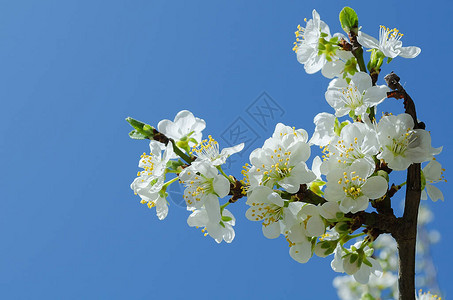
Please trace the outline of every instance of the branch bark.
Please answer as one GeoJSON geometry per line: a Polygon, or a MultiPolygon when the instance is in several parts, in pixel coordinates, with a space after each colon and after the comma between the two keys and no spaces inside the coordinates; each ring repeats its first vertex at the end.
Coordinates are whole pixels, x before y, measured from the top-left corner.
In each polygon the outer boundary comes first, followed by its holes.
{"type": "MultiPolygon", "coordinates": [[[[398,280],[400,300],[415,300],[415,261],[416,247],[417,225],[418,211],[420,202],[421,190],[421,165],[418,163],[411,165],[407,171],[407,182],[405,204],[403,217],[398,219],[399,227],[392,235],[395,239],[397,243],[399,259],[399,276],[398,280]]],[[[412,116],[414,123],[414,129],[425,128],[424,124],[418,122],[414,102],[404,89],[399,82],[400,78],[392,72],[384,78],[390,88],[395,91],[389,92],[388,97],[400,99],[404,99],[405,112],[412,116]]]]}

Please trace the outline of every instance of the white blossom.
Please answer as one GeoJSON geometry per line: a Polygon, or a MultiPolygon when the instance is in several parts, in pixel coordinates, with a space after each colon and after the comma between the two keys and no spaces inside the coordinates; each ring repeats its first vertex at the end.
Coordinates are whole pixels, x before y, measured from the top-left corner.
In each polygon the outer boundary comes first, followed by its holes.
{"type": "Polygon", "coordinates": [[[386,27],[381,25],[379,35],[379,41],[373,37],[368,35],[361,31],[359,31],[357,41],[363,46],[367,48],[380,50],[386,57],[393,58],[400,56],[404,58],[414,58],[420,54],[421,50],[419,47],[412,46],[408,47],[402,47],[402,43],[400,40],[403,35],[396,28],[390,29],[386,27]]]}
{"type": "Polygon", "coordinates": [[[183,198],[184,197],[188,210],[200,209],[204,204],[208,210],[207,203],[210,202],[218,202],[218,198],[222,198],[229,194],[230,184],[229,180],[219,173],[217,169],[210,162],[203,160],[200,161],[195,161],[188,167],[183,170],[179,175],[180,180],[186,187],[183,198]]]}
{"type": "Polygon", "coordinates": [[[240,152],[244,147],[244,143],[239,144],[232,147],[224,148],[220,152],[218,142],[216,141],[209,134],[208,139],[202,141],[200,144],[193,146],[191,154],[194,154],[197,158],[197,160],[205,160],[211,162],[214,166],[218,166],[224,164],[227,158],[233,154],[240,152]]]}
{"type": "Polygon", "coordinates": [[[252,221],[262,221],[262,229],[264,236],[270,239],[276,238],[281,234],[282,230],[285,226],[290,226],[291,224],[290,218],[299,211],[301,203],[289,203],[289,205],[285,205],[285,200],[283,200],[279,194],[268,187],[264,186],[258,186],[250,192],[247,198],[246,204],[250,206],[246,213],[246,217],[252,221]]]}
{"type": "Polygon", "coordinates": [[[444,201],[443,193],[435,186],[432,184],[442,181],[446,181],[442,177],[443,170],[441,164],[435,160],[431,160],[423,169],[423,173],[426,183],[425,188],[422,192],[421,197],[422,200],[427,200],[428,195],[434,203],[435,202],[440,199],[440,200],[444,201]]]}
{"type": "Polygon", "coordinates": [[[310,157],[310,146],[306,143],[307,137],[305,131],[300,131],[293,129],[291,134],[280,130],[287,127],[277,124],[274,134],[277,137],[272,137],[266,140],[262,148],[255,149],[250,155],[250,160],[252,167],[244,174],[248,179],[250,183],[250,189],[263,185],[272,188],[276,185],[280,186],[290,193],[296,193],[299,189],[301,184],[306,184],[316,179],[316,176],[308,168],[305,162],[310,157]]]}
{"type": "Polygon", "coordinates": [[[323,151],[325,154],[325,160],[321,167],[322,174],[328,174],[330,170],[343,168],[351,165],[354,161],[359,160],[366,161],[374,172],[375,167],[374,155],[378,153],[380,147],[377,139],[375,130],[363,123],[359,123],[358,122],[344,126],[339,137],[334,138],[330,143],[323,151]]]}
{"type": "Polygon", "coordinates": [[[355,213],[366,209],[370,199],[376,199],[382,197],[387,191],[388,185],[387,180],[380,176],[371,176],[373,172],[373,168],[366,162],[362,160],[357,160],[345,169],[334,169],[329,172],[327,176],[327,182],[325,192],[325,197],[327,201],[339,203],[339,207],[342,212],[346,213],[350,212],[355,213]]]}
{"type": "Polygon", "coordinates": [[[162,220],[168,215],[168,207],[164,192],[161,192],[164,182],[166,165],[173,153],[173,149],[170,143],[166,146],[159,142],[151,140],[149,145],[150,147],[150,154],[143,153],[139,162],[139,166],[145,170],[137,173],[137,178],[131,183],[131,189],[141,197],[141,202],[148,205],[149,208],[156,207],[156,213],[159,219],[162,220]],[[161,150],[165,150],[163,154],[161,150]]]}
{"type": "Polygon", "coordinates": [[[327,24],[321,20],[319,15],[315,9],[312,13],[313,18],[307,22],[305,28],[298,26],[298,31],[296,31],[297,43],[293,50],[296,52],[298,61],[303,64],[305,69],[308,74],[312,74],[317,72],[323,68],[327,61],[324,55],[318,55],[318,44],[322,33],[326,34],[328,39],[330,39],[330,30],[327,24]],[[300,35],[301,39],[298,39],[300,35]]]}
{"type": "Polygon", "coordinates": [[[213,201],[211,209],[207,209],[204,207],[194,210],[188,218],[187,222],[189,226],[198,228],[202,226],[202,231],[205,236],[210,235],[217,243],[221,243],[223,239],[227,244],[232,242],[235,236],[235,233],[233,227],[235,224],[235,219],[231,212],[224,208],[220,216],[220,208],[218,200],[215,204],[213,201]]]}
{"type": "Polygon", "coordinates": [[[373,107],[381,103],[387,96],[387,92],[390,91],[388,87],[384,85],[378,86],[372,86],[372,81],[370,76],[364,72],[356,72],[352,77],[349,83],[344,79],[340,78],[333,79],[329,84],[327,92],[325,93],[325,97],[330,106],[332,106],[336,111],[335,116],[340,117],[346,115],[352,112],[357,116],[359,116],[365,113],[369,107],[373,107]]]}
{"type": "MultiPolygon", "coordinates": [[[[158,131],[162,133],[168,137],[173,139],[176,141],[187,140],[194,139],[197,143],[201,141],[202,135],[202,131],[206,126],[205,120],[195,117],[189,110],[182,110],[175,116],[174,121],[166,120],[168,119],[162,120],[158,123],[158,131]]],[[[191,144],[195,144],[192,141],[191,144]]]]}
{"type": "Polygon", "coordinates": [[[432,159],[434,154],[439,154],[442,148],[435,149],[431,145],[431,137],[429,133],[422,129],[413,129],[414,125],[413,118],[408,114],[404,113],[397,116],[391,115],[382,117],[377,126],[377,133],[382,152],[376,158],[383,159],[388,164],[389,168],[396,170],[405,170],[413,163],[420,163],[432,159]]]}
{"type": "Polygon", "coordinates": [[[349,275],[352,275],[356,281],[363,284],[367,284],[370,278],[370,275],[373,274],[378,277],[382,276],[382,269],[378,261],[371,257],[373,250],[366,246],[362,249],[362,241],[360,241],[351,246],[346,253],[339,245],[336,249],[334,259],[331,264],[332,269],[337,272],[345,272],[349,275]]]}

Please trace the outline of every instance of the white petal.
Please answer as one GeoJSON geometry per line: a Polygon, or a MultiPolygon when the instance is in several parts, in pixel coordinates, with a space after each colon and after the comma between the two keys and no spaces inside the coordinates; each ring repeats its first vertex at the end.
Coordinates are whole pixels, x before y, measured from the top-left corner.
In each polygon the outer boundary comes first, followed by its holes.
{"type": "Polygon", "coordinates": [[[368,197],[370,199],[376,199],[381,197],[387,192],[388,184],[387,180],[381,176],[373,176],[368,179],[362,187],[362,191],[364,195],[368,197]]]}
{"type": "Polygon", "coordinates": [[[229,180],[224,177],[225,176],[218,174],[220,175],[218,175],[214,177],[213,186],[215,191],[220,198],[222,198],[228,195],[230,190],[230,184],[229,180]]]}
{"type": "Polygon", "coordinates": [[[244,146],[244,143],[240,143],[242,144],[235,145],[235,146],[222,149],[222,150],[220,155],[228,157],[243,150],[244,146]]]}
{"type": "Polygon", "coordinates": [[[357,39],[358,43],[365,47],[371,49],[375,48],[379,48],[379,41],[373,37],[361,31],[359,31],[357,39]]]}
{"type": "Polygon", "coordinates": [[[436,201],[440,199],[440,200],[444,201],[443,193],[436,187],[434,185],[428,184],[426,187],[427,192],[432,201],[436,202],[436,201]]]}
{"type": "Polygon", "coordinates": [[[281,231],[280,225],[278,221],[276,222],[270,223],[269,225],[265,226],[263,224],[262,229],[262,231],[265,237],[272,239],[276,238],[280,235],[281,231]]]}
{"type": "Polygon", "coordinates": [[[380,86],[373,86],[367,89],[364,95],[363,99],[364,103],[369,104],[369,106],[374,106],[379,104],[383,102],[387,97],[387,92],[391,90],[386,86],[382,85],[380,86]]]}
{"type": "Polygon", "coordinates": [[[421,49],[419,47],[411,46],[409,47],[402,47],[398,50],[400,50],[399,56],[403,57],[404,58],[414,58],[420,54],[421,53],[421,49]]]}
{"type": "Polygon", "coordinates": [[[437,181],[441,178],[442,168],[441,164],[437,161],[435,160],[431,160],[423,169],[423,173],[427,181],[437,181]]]}
{"type": "Polygon", "coordinates": [[[353,275],[354,279],[358,282],[362,284],[367,284],[369,280],[371,272],[371,268],[368,266],[362,263],[362,265],[360,269],[356,272],[353,275]]]}
{"type": "Polygon", "coordinates": [[[205,227],[208,222],[208,216],[205,210],[196,210],[188,217],[187,222],[190,227],[205,227]]]}
{"type": "Polygon", "coordinates": [[[210,222],[217,223],[221,220],[220,209],[220,205],[217,197],[211,194],[206,197],[204,203],[208,217],[210,222]]]}
{"type": "Polygon", "coordinates": [[[372,86],[372,81],[370,75],[367,74],[369,73],[361,72],[356,72],[351,79],[351,80],[355,86],[356,86],[360,93],[362,93],[372,86]]]}
{"type": "Polygon", "coordinates": [[[304,67],[306,71],[308,74],[312,74],[317,72],[322,69],[322,68],[326,62],[326,59],[324,55],[317,55],[317,53],[315,57],[313,54],[305,64],[304,67]]]}
{"type": "Polygon", "coordinates": [[[311,248],[311,243],[307,241],[305,242],[299,243],[295,245],[290,248],[290,256],[295,260],[300,263],[305,263],[310,259],[312,255],[311,248]]]}
{"type": "Polygon", "coordinates": [[[320,236],[325,233],[325,225],[322,219],[318,216],[313,216],[308,220],[307,225],[307,232],[309,236],[316,237],[320,236]]]}

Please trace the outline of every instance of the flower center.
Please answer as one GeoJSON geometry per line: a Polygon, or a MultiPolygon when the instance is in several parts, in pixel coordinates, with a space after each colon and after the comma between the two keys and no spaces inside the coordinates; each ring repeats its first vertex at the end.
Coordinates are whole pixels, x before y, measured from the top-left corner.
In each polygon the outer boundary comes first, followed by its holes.
{"type": "Polygon", "coordinates": [[[147,175],[149,176],[153,175],[155,167],[155,165],[159,163],[159,159],[151,153],[148,155],[145,153],[144,153],[140,156],[141,158],[141,163],[143,163],[143,169],[145,170],[137,173],[137,176],[143,175],[147,175]]]}
{"type": "Polygon", "coordinates": [[[350,165],[356,160],[365,157],[360,148],[358,144],[358,137],[354,137],[354,142],[347,145],[344,140],[340,140],[335,144],[333,146],[335,152],[331,151],[327,146],[321,151],[325,154],[321,157],[325,160],[334,155],[336,160],[337,158],[338,163],[342,163],[345,165],[350,165]]]}
{"type": "Polygon", "coordinates": [[[343,177],[339,179],[338,184],[343,186],[343,190],[345,194],[349,197],[353,199],[357,199],[359,197],[363,195],[361,188],[361,187],[365,182],[366,180],[357,175],[356,174],[355,170],[349,174],[346,172],[343,173],[343,177]]]}
{"type": "Polygon", "coordinates": [[[399,32],[399,30],[395,28],[393,29],[388,28],[382,25],[380,25],[380,36],[379,40],[381,44],[382,45],[388,43],[394,43],[399,40],[403,37],[403,34],[399,32]]]}
{"type": "Polygon", "coordinates": [[[342,94],[341,99],[347,108],[348,107],[352,109],[350,110],[354,110],[359,107],[363,105],[363,94],[359,91],[355,85],[351,85],[347,87],[342,89],[342,94]]]}
{"type": "Polygon", "coordinates": [[[387,148],[396,156],[400,156],[404,157],[407,149],[409,145],[417,140],[417,138],[415,134],[414,136],[414,131],[411,131],[411,129],[407,129],[406,132],[397,138],[393,138],[392,140],[392,144],[391,145],[387,145],[387,148]]]}
{"type": "Polygon", "coordinates": [[[201,174],[195,175],[188,181],[181,182],[186,186],[187,190],[187,195],[185,192],[184,197],[189,205],[191,205],[195,202],[191,201],[194,200],[197,202],[201,201],[201,197],[202,197],[206,194],[213,194],[215,193],[213,185],[213,178],[207,178],[201,174]]]}
{"type": "Polygon", "coordinates": [[[191,151],[190,154],[194,154],[198,157],[202,159],[214,160],[219,157],[220,153],[219,149],[218,142],[213,139],[211,135],[209,135],[207,141],[207,139],[203,140],[200,144],[194,146],[191,151]]]}
{"type": "Polygon", "coordinates": [[[252,212],[251,216],[255,218],[256,221],[263,220],[263,226],[266,227],[275,222],[276,222],[282,217],[283,213],[283,208],[279,206],[272,203],[252,203],[252,212]]]}

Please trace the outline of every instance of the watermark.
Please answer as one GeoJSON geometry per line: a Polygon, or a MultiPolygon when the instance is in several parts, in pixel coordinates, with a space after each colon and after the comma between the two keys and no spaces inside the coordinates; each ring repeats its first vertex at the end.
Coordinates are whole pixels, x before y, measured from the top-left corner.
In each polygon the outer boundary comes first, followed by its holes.
{"type": "MultiPolygon", "coordinates": [[[[237,166],[237,162],[245,163],[245,159],[250,153],[254,149],[262,145],[264,139],[272,135],[275,125],[285,113],[282,107],[266,92],[262,92],[256,99],[247,106],[245,110],[240,114],[224,129],[220,135],[222,142],[222,146],[229,147],[242,143],[246,144],[241,152],[235,154],[228,158],[225,165],[221,165],[224,171],[231,170],[233,166],[237,166]]],[[[177,206],[186,208],[186,204],[183,197],[184,191],[184,186],[180,184],[172,184],[167,188],[168,195],[167,199],[169,199],[177,206]]]]}
{"type": "Polygon", "coordinates": [[[276,120],[284,115],[284,110],[279,106],[277,102],[272,99],[266,92],[263,92],[254,102],[250,104],[246,111],[251,118],[265,130],[270,126],[274,126],[276,120]]]}

